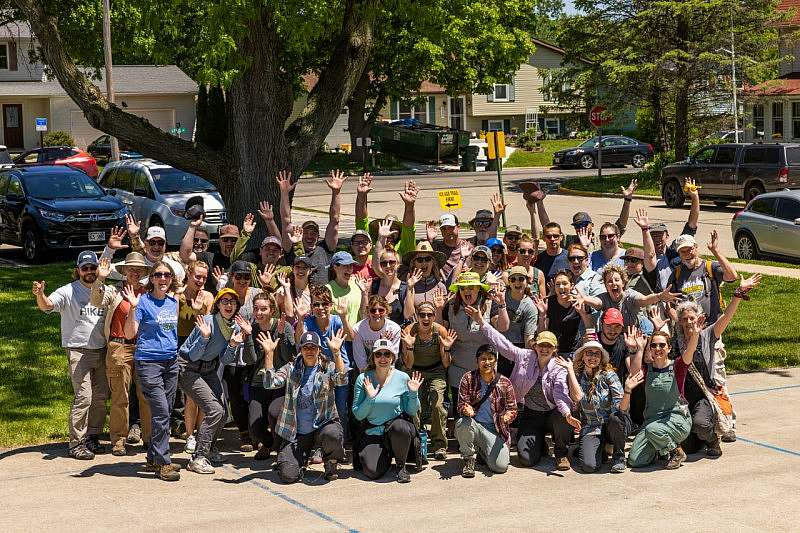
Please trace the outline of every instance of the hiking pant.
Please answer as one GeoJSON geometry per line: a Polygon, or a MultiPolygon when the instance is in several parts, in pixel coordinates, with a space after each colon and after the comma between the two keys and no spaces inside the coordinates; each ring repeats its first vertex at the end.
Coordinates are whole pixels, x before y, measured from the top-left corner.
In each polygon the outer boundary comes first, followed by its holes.
{"type": "Polygon", "coordinates": [[[435,370],[428,372],[421,372],[423,379],[419,392],[419,398],[421,405],[421,415],[420,426],[429,415],[431,429],[428,436],[430,440],[429,451],[434,452],[440,449],[447,449],[446,426],[447,412],[444,406],[445,397],[447,392],[446,371],[442,370],[435,370]]]}
{"type": "Polygon", "coordinates": [[[543,456],[548,455],[546,447],[545,435],[549,433],[553,436],[554,452],[557,458],[566,457],[568,452],[567,448],[574,429],[566,421],[565,417],[556,409],[548,411],[535,411],[525,407],[519,417],[517,440],[517,453],[523,465],[531,467],[538,464],[543,456]]]}
{"type": "Polygon", "coordinates": [[[303,470],[312,451],[316,448],[321,447],[324,461],[332,460],[341,461],[345,456],[342,427],[338,420],[333,420],[311,433],[305,434],[297,434],[294,442],[282,441],[276,460],[276,468],[280,479],[285,483],[293,483],[299,481],[302,477],[303,470]]]}
{"type": "Polygon", "coordinates": [[[225,423],[225,410],[222,403],[223,388],[218,375],[216,366],[209,363],[189,362],[184,359],[179,359],[180,372],[178,380],[181,388],[187,396],[192,399],[204,415],[197,432],[196,447],[194,457],[210,457],[210,451],[215,440],[220,433],[225,423]]]}
{"type": "Polygon", "coordinates": [[[82,443],[87,437],[101,434],[104,428],[106,411],[105,401],[108,397],[108,384],[105,367],[106,347],[97,349],[81,348],[67,348],[70,377],[74,393],[74,397],[68,421],[70,440],[69,447],[72,448],[82,443]]]}
{"type": "Polygon", "coordinates": [[[503,473],[507,471],[510,460],[510,450],[502,436],[488,429],[471,417],[463,416],[457,420],[455,427],[455,436],[459,443],[460,452],[463,457],[471,457],[478,453],[483,456],[490,470],[495,473],[503,473]]]}
{"type": "Polygon", "coordinates": [[[245,398],[245,378],[248,369],[243,366],[225,366],[223,375],[224,379],[227,384],[228,398],[232,417],[240,433],[248,433],[248,404],[245,398]]]}
{"type": "Polygon", "coordinates": [[[379,479],[389,470],[392,455],[397,465],[400,469],[404,468],[408,455],[416,435],[416,428],[410,421],[398,418],[393,421],[385,430],[386,434],[376,435],[364,434],[360,439],[358,452],[361,468],[365,475],[371,479],[379,479]]]}
{"type": "Polygon", "coordinates": [[[611,414],[598,433],[582,435],[579,441],[578,454],[579,464],[584,473],[592,473],[597,471],[601,463],[601,457],[603,450],[603,445],[607,443],[612,444],[614,449],[613,453],[615,457],[624,457],[624,451],[626,439],[631,429],[632,423],[629,414],[621,411],[611,414]]]}
{"type": "Polygon", "coordinates": [[[674,411],[662,417],[645,423],[635,438],[628,453],[628,462],[631,467],[642,467],[651,464],[656,458],[658,454],[666,454],[677,448],[682,441],[689,435],[691,428],[691,418],[680,411],[674,411]]]}
{"type": "Polygon", "coordinates": [[[253,445],[257,450],[259,443],[265,447],[271,449],[275,445],[274,428],[282,406],[285,393],[285,388],[275,389],[268,389],[250,384],[249,392],[250,400],[248,406],[249,433],[252,440],[253,445]],[[276,401],[276,414],[272,418],[270,406],[276,401]]]}
{"type": "MultiPolygon", "coordinates": [[[[111,443],[116,444],[120,441],[125,441],[129,429],[128,425],[131,384],[136,378],[133,367],[133,357],[135,350],[135,344],[125,344],[109,340],[105,364],[107,379],[111,397],[109,423],[109,430],[111,443]]],[[[141,387],[134,387],[135,391],[142,406],[142,415],[141,419],[142,435],[144,442],[149,442],[151,429],[149,409],[141,392],[141,387]]]]}
{"type": "Polygon", "coordinates": [[[147,452],[147,460],[158,465],[171,464],[169,445],[170,431],[170,414],[177,388],[178,376],[178,367],[177,356],[171,359],[161,361],[135,360],[135,369],[142,392],[150,410],[152,431],[150,442],[147,452]]]}

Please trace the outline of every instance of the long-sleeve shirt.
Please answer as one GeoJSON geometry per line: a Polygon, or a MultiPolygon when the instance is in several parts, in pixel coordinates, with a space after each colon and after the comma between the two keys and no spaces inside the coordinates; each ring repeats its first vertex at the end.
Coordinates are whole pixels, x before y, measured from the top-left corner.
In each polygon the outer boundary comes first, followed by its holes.
{"type": "Polygon", "coordinates": [[[567,381],[567,371],[556,363],[555,359],[551,358],[545,368],[540,370],[538,362],[538,356],[534,350],[520,348],[513,345],[508,339],[489,324],[484,323],[481,330],[491,344],[496,347],[500,354],[515,363],[510,379],[517,398],[523,399],[531,388],[541,376],[542,389],[546,400],[551,409],[556,408],[564,416],[570,414],[573,404],[569,396],[567,381]]]}
{"type": "Polygon", "coordinates": [[[600,430],[603,424],[607,421],[609,416],[618,410],[624,393],[623,387],[616,372],[610,371],[599,371],[594,390],[590,395],[592,380],[584,372],[580,372],[579,383],[583,392],[583,397],[580,402],[581,416],[584,426],[582,434],[600,430]]]}
{"type": "Polygon", "coordinates": [[[394,370],[386,383],[378,389],[378,393],[374,398],[370,398],[364,387],[364,381],[367,376],[374,386],[378,386],[375,371],[371,370],[359,375],[354,386],[353,413],[358,420],[366,420],[375,427],[366,430],[367,435],[383,435],[385,423],[398,417],[404,412],[410,416],[414,416],[420,408],[420,403],[417,391],[410,391],[408,387],[409,376],[402,371],[394,370]]]}
{"type": "MultiPolygon", "coordinates": [[[[486,402],[490,402],[491,410],[497,434],[502,435],[506,443],[510,445],[510,435],[509,424],[517,416],[517,407],[514,389],[509,379],[500,375],[496,385],[486,402]],[[504,419],[505,413],[513,413],[513,417],[507,423],[504,419]]],[[[461,415],[466,416],[465,410],[468,405],[473,405],[481,399],[481,385],[483,381],[478,370],[465,373],[459,384],[458,401],[458,411],[461,415]]]]}
{"type": "MultiPolygon", "coordinates": [[[[215,314],[203,316],[205,323],[211,327],[211,334],[208,339],[204,338],[197,327],[193,329],[189,336],[179,349],[179,353],[185,358],[191,361],[211,361],[218,357],[221,365],[229,364],[240,358],[250,363],[255,363],[256,357],[252,336],[247,336],[243,343],[236,347],[231,347],[228,340],[223,335],[217,323],[215,314]]],[[[234,333],[239,331],[239,326],[234,324],[233,329],[234,333]]]]}
{"type": "Polygon", "coordinates": [[[392,344],[395,352],[399,354],[400,344],[400,326],[391,320],[386,319],[382,328],[376,331],[371,328],[369,324],[369,319],[363,319],[355,324],[354,329],[355,335],[353,341],[353,360],[359,369],[365,369],[375,341],[386,335],[392,344]]]}
{"type": "MultiPolygon", "coordinates": [[[[302,356],[298,356],[294,361],[285,365],[279,369],[267,369],[264,375],[264,387],[268,389],[277,389],[286,386],[286,393],[281,411],[278,418],[275,431],[277,435],[289,442],[294,442],[297,434],[297,401],[303,375],[304,365],[302,356]]],[[[324,369],[320,366],[314,376],[313,395],[316,412],[315,427],[320,427],[338,416],[335,403],[334,387],[347,385],[347,372],[337,373],[333,361],[329,361],[324,369]]]]}

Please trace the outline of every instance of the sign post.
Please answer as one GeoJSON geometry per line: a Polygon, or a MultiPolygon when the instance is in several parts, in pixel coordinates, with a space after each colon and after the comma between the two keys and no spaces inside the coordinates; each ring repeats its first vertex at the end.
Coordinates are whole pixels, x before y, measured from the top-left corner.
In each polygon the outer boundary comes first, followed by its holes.
{"type": "Polygon", "coordinates": [[[48,122],[46,117],[37,117],[35,120],[35,126],[36,124],[35,131],[39,132],[40,138],[40,148],[43,148],[43,135],[48,129],[48,122]]]}
{"type": "Polygon", "coordinates": [[[597,175],[598,179],[602,179],[602,126],[610,122],[610,119],[607,115],[607,111],[605,107],[600,105],[596,105],[591,110],[589,114],[589,121],[598,131],[597,170],[598,168],[597,175]]]}
{"type": "MultiPolygon", "coordinates": [[[[502,175],[502,170],[503,158],[506,154],[504,136],[504,132],[496,130],[488,133],[486,138],[487,142],[487,159],[496,159],[496,167],[497,171],[499,192],[501,199],[504,203],[504,197],[502,175]]],[[[502,213],[502,221],[504,228],[506,225],[506,219],[505,210],[502,213]]]]}

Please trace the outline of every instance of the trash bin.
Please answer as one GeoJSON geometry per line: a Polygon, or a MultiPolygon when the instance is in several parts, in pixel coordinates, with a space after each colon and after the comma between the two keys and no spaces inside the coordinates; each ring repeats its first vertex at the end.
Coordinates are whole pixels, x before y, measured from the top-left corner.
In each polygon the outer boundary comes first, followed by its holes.
{"type": "Polygon", "coordinates": [[[497,171],[497,159],[489,159],[488,156],[488,147],[484,147],[484,154],[486,155],[487,159],[487,164],[485,170],[488,171],[497,171]]]}
{"type": "Polygon", "coordinates": [[[462,150],[461,157],[462,163],[460,169],[463,172],[475,172],[477,168],[477,158],[480,151],[480,147],[476,146],[467,146],[462,150]]]}

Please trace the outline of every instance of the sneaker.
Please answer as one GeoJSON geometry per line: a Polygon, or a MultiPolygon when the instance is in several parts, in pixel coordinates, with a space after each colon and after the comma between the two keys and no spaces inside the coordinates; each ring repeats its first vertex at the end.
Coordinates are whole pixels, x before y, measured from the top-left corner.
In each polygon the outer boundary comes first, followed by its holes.
{"type": "Polygon", "coordinates": [[[735,430],[731,429],[731,430],[727,431],[723,434],[721,439],[722,441],[727,443],[736,442],[736,435],[735,430]]]}
{"type": "Polygon", "coordinates": [[[714,442],[707,445],[706,456],[715,458],[721,456],[722,452],[719,439],[715,439],[714,442]]]}
{"type": "Polygon", "coordinates": [[[665,468],[670,470],[679,468],[687,456],[680,446],[670,452],[670,457],[668,462],[665,468]]]}
{"type": "Polygon", "coordinates": [[[474,455],[469,457],[463,457],[464,463],[462,473],[462,477],[469,478],[475,478],[475,466],[476,460],[474,455]]]}
{"type": "Polygon", "coordinates": [[[322,464],[323,462],[322,452],[321,448],[316,448],[313,452],[313,453],[310,459],[310,464],[322,464]]]}
{"type": "Polygon", "coordinates": [[[400,483],[407,483],[411,481],[410,474],[406,471],[405,466],[398,471],[397,476],[397,481],[400,483]]]}
{"type": "Polygon", "coordinates": [[[120,439],[112,446],[112,455],[117,456],[123,456],[127,455],[127,451],[125,441],[125,439],[120,439]]]}
{"type": "Polygon", "coordinates": [[[623,473],[626,469],[624,455],[619,455],[614,457],[613,456],[611,470],[609,470],[613,473],[623,473]]]}
{"type": "Polygon", "coordinates": [[[69,449],[69,457],[80,460],[91,460],[95,458],[95,454],[88,448],[83,444],[79,444],[69,449]]]}
{"type": "Polygon", "coordinates": [[[184,451],[188,454],[194,454],[196,450],[196,439],[193,435],[189,435],[186,440],[184,451]]]}
{"type": "Polygon", "coordinates": [[[217,465],[221,465],[223,462],[223,458],[221,454],[217,448],[213,447],[211,448],[208,458],[211,463],[217,465]]]}
{"type": "Polygon", "coordinates": [[[259,448],[254,457],[254,459],[259,461],[268,459],[271,453],[271,448],[262,444],[259,448]]]}
{"type": "Polygon", "coordinates": [[[180,475],[179,471],[175,469],[170,464],[160,466],[158,473],[159,479],[166,481],[177,481],[180,479],[180,475]]]}
{"type": "Polygon", "coordinates": [[[434,459],[438,461],[445,461],[447,458],[447,453],[446,449],[442,448],[440,448],[434,452],[434,459]]]}
{"type": "Polygon", "coordinates": [[[254,448],[248,432],[240,432],[240,451],[246,453],[252,452],[254,448]]]}
{"type": "Polygon", "coordinates": [[[135,424],[130,427],[128,435],[126,439],[127,443],[133,445],[138,444],[141,439],[141,427],[137,424],[135,424]]]}
{"type": "Polygon", "coordinates": [[[557,457],[555,460],[556,468],[559,471],[566,471],[571,468],[569,460],[566,456],[561,457],[557,457]]]}
{"type": "Polygon", "coordinates": [[[91,435],[86,438],[84,444],[89,450],[96,455],[105,454],[107,451],[106,446],[100,443],[98,435],[91,435]]]}
{"type": "Polygon", "coordinates": [[[199,474],[213,474],[215,471],[214,467],[210,464],[207,458],[202,456],[191,459],[188,465],[188,470],[195,472],[199,474]]]}
{"type": "Polygon", "coordinates": [[[331,481],[338,479],[338,462],[334,460],[324,461],[325,479],[331,481]]]}

